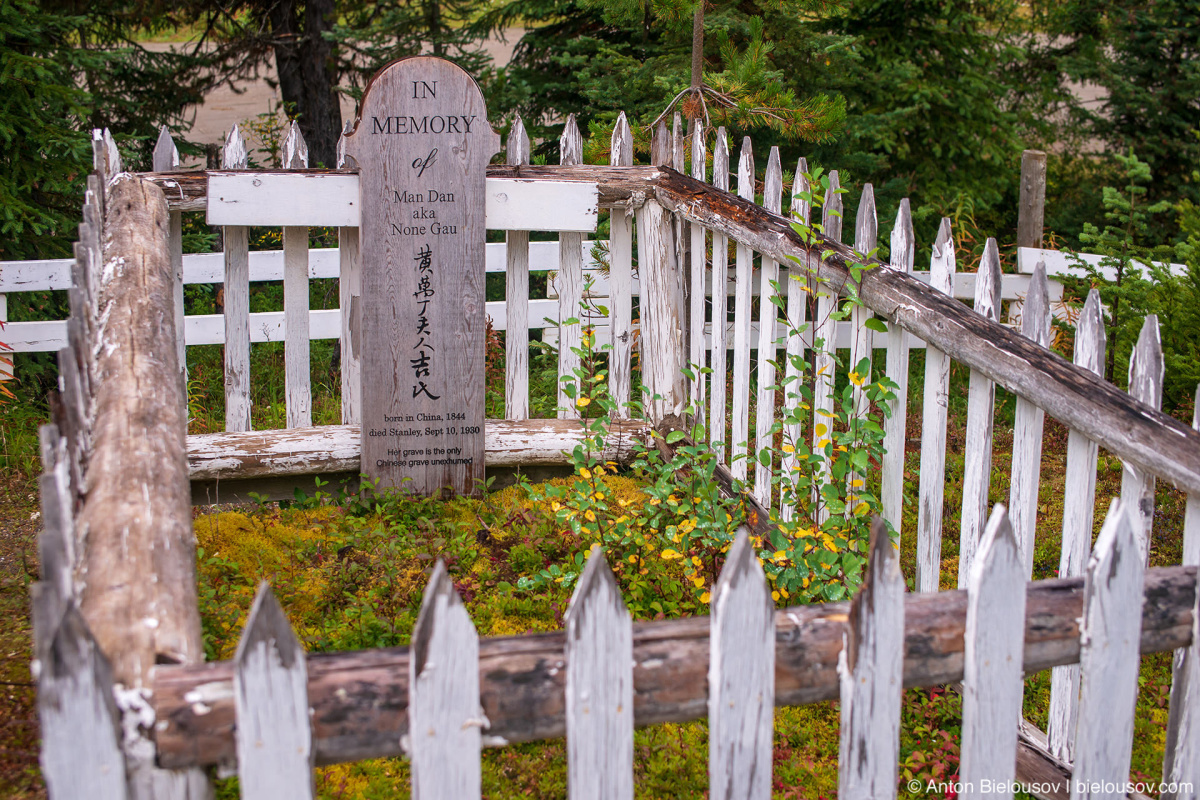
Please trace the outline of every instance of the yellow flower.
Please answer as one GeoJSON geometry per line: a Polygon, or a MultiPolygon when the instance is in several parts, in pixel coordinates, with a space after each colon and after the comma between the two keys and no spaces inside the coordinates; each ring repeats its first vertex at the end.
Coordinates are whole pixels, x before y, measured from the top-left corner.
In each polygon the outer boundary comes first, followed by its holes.
{"type": "Polygon", "coordinates": [[[703,603],[709,603],[711,599],[711,595],[709,591],[706,591],[701,594],[700,601],[703,603]]]}
{"type": "Polygon", "coordinates": [[[862,386],[865,381],[865,377],[856,372],[853,371],[849,373],[849,378],[850,382],[857,386],[862,386]]]}
{"type": "Polygon", "coordinates": [[[579,397],[576,402],[577,406],[581,408],[588,406],[591,402],[591,399],[587,397],[579,397]]]}
{"type": "Polygon", "coordinates": [[[673,559],[682,558],[682,555],[677,551],[671,548],[666,548],[661,551],[661,557],[668,560],[673,559]]]}
{"type": "Polygon", "coordinates": [[[591,471],[586,468],[581,468],[579,472],[581,477],[585,479],[591,479],[592,475],[591,471]]]}

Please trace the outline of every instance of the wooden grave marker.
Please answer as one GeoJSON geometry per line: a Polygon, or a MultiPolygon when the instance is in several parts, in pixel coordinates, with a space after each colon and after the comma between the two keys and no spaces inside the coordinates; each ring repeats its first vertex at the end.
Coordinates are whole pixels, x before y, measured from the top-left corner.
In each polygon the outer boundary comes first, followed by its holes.
{"type": "Polygon", "coordinates": [[[362,380],[363,472],[378,485],[426,495],[444,492],[477,496],[484,477],[485,209],[486,165],[500,148],[499,136],[489,126],[484,98],[473,78],[451,62],[420,55],[395,61],[378,72],[366,89],[356,127],[346,136],[346,149],[360,167],[362,291],[362,380]]]}

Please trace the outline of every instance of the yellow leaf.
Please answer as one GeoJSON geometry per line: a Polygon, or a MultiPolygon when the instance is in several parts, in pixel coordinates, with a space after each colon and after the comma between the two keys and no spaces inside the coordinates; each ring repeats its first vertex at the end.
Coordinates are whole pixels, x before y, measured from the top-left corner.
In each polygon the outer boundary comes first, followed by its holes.
{"type": "Polygon", "coordinates": [[[660,555],[664,559],[673,559],[682,558],[682,555],[677,551],[671,548],[667,548],[662,550],[660,555]]]}
{"type": "Polygon", "coordinates": [[[711,599],[711,595],[709,591],[706,591],[701,594],[700,601],[703,603],[709,603],[711,599]]]}
{"type": "Polygon", "coordinates": [[[862,516],[868,513],[870,509],[869,505],[866,501],[858,503],[854,510],[854,516],[862,516]]]}
{"type": "Polygon", "coordinates": [[[591,402],[591,399],[587,397],[581,397],[577,399],[577,406],[581,408],[588,406],[591,402]]]}
{"type": "Polygon", "coordinates": [[[596,522],[596,516],[594,512],[590,509],[585,512],[585,518],[590,522],[596,522]]]}
{"type": "Polygon", "coordinates": [[[579,471],[580,476],[585,479],[591,479],[592,475],[591,471],[586,468],[581,468],[579,471]]]}
{"type": "Polygon", "coordinates": [[[794,453],[795,449],[792,445],[788,444],[784,444],[782,447],[782,451],[785,453],[794,453]]]}
{"type": "Polygon", "coordinates": [[[828,426],[823,423],[818,423],[814,429],[815,434],[819,437],[824,436],[828,431],[828,426]]]}
{"type": "Polygon", "coordinates": [[[855,385],[861,387],[865,381],[865,377],[856,372],[853,371],[849,373],[849,381],[855,385]]]}

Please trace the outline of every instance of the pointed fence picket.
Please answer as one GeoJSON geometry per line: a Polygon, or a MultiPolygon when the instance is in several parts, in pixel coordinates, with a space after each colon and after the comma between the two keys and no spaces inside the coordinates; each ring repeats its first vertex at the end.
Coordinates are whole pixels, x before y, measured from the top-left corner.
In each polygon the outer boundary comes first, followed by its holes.
{"type": "MultiPolygon", "coordinates": [[[[506,309],[508,325],[506,329],[505,396],[505,416],[509,419],[529,419],[529,336],[528,332],[529,300],[529,232],[525,230],[506,231],[506,309]]],[[[528,164],[530,159],[530,142],[519,113],[514,118],[507,141],[507,164],[518,166],[528,164]]]]}
{"type": "MultiPolygon", "coordinates": [[[[1027,580],[1032,577],[1039,489],[1044,411],[1027,399],[1017,396],[1012,451],[1012,474],[1009,507],[1012,526],[1026,566],[1025,575],[1027,580]]],[[[1048,346],[1050,330],[1050,313],[1045,265],[1040,262],[1035,269],[1028,294],[1023,305],[1021,324],[1021,334],[1043,348],[1048,346]]]]}
{"type": "MultiPolygon", "coordinates": [[[[225,271],[223,287],[225,328],[224,338],[226,431],[247,431],[251,429],[250,371],[249,282],[249,255],[248,226],[225,226],[222,231],[222,239],[225,256],[225,271]]],[[[226,170],[242,170],[248,167],[247,150],[236,123],[226,137],[222,155],[222,168],[226,170]]]]}
{"type": "Polygon", "coordinates": [[[964,641],[963,718],[959,776],[963,789],[960,795],[965,800],[974,800],[993,794],[985,788],[1010,784],[1014,781],[1017,756],[1017,728],[1014,721],[1020,718],[1023,694],[1022,664],[1025,629],[1025,579],[1021,552],[1004,507],[998,504],[993,509],[970,577],[966,627],[964,641]]]}
{"type": "MultiPolygon", "coordinates": [[[[761,257],[759,301],[760,305],[757,368],[757,393],[755,409],[756,429],[752,460],[755,466],[754,495],[764,507],[770,507],[772,496],[772,462],[770,453],[773,446],[772,428],[775,422],[775,366],[777,337],[775,299],[779,282],[779,264],[765,255],[761,257]],[[765,448],[772,448],[764,461],[758,457],[765,448]]],[[[768,211],[777,214],[781,212],[783,183],[782,170],[778,148],[772,146],[764,179],[763,207],[768,211]]]]}
{"type": "Polygon", "coordinates": [[[634,792],[633,781],[633,654],[631,618],[602,550],[597,546],[592,549],[586,567],[577,584],[566,616],[566,691],[565,708],[567,735],[568,786],[570,800],[632,800],[634,792]]]}
{"type": "MultiPolygon", "coordinates": [[[[308,427],[312,425],[312,402],[310,378],[309,293],[309,228],[301,226],[284,226],[282,232],[284,260],[285,368],[285,388],[287,428],[308,427]]],[[[308,149],[297,122],[293,120],[284,141],[282,151],[283,169],[302,169],[308,167],[308,149]]]]}
{"type": "MultiPolygon", "coordinates": [[[[918,592],[937,592],[940,584],[942,522],[945,480],[946,437],[948,420],[950,357],[935,347],[927,346],[926,351],[918,506],[916,585],[918,592]]],[[[952,292],[955,274],[955,252],[950,220],[943,217],[932,251],[930,270],[930,287],[947,295],[952,292]]]]}
{"type": "MultiPolygon", "coordinates": [[[[730,469],[735,478],[744,481],[748,473],[748,439],[750,410],[749,403],[751,339],[751,286],[753,278],[753,252],[748,245],[736,241],[733,347],[733,371],[730,450],[730,469]]],[[[738,196],[751,202],[755,201],[755,171],[751,139],[747,136],[743,140],[739,158],[737,192],[738,196]]]]}
{"type": "Polygon", "coordinates": [[[1080,627],[1080,663],[1082,678],[1071,792],[1072,799],[1099,797],[1123,797],[1125,792],[1112,789],[1128,782],[1132,750],[1140,659],[1138,646],[1141,631],[1144,572],[1136,531],[1138,524],[1136,502],[1113,501],[1085,573],[1083,618],[1080,627]]]}
{"type": "Polygon", "coordinates": [[[841,723],[839,757],[839,797],[895,798],[897,791],[897,772],[903,680],[905,623],[904,580],[899,568],[899,557],[882,521],[877,517],[872,524],[868,566],[863,585],[851,603],[848,638],[838,663],[841,688],[841,723]]]}
{"type": "MultiPolygon", "coordinates": [[[[184,333],[184,319],[185,318],[183,280],[182,223],[182,213],[178,211],[170,211],[169,216],[168,247],[175,278],[174,290],[175,294],[174,299],[177,357],[185,385],[187,372],[186,345],[184,333]]],[[[156,172],[169,172],[178,169],[180,164],[179,153],[167,127],[162,126],[152,154],[152,169],[156,172]]]]}
{"type": "MultiPolygon", "coordinates": [[[[555,279],[559,297],[559,314],[558,377],[571,377],[578,394],[585,388],[575,375],[581,363],[578,351],[581,345],[582,327],[581,320],[586,312],[582,309],[583,293],[582,232],[560,232],[559,237],[559,270],[555,279]]],[[[583,143],[574,114],[569,114],[560,139],[560,163],[565,166],[582,164],[583,143]]],[[[566,394],[566,386],[561,379],[558,383],[558,418],[563,419],[579,419],[580,409],[575,400],[566,394]]]]}
{"type": "MultiPolygon", "coordinates": [[[[707,264],[706,229],[693,221],[690,225],[690,360],[689,365],[695,376],[692,382],[691,402],[694,408],[693,426],[703,430],[706,423],[705,405],[707,400],[706,375],[702,372],[708,365],[705,351],[706,337],[706,268],[707,264]]],[[[706,161],[705,130],[701,121],[694,121],[691,136],[691,176],[702,182],[706,181],[706,161]]],[[[715,275],[713,288],[716,292],[715,275]]]]}
{"type": "MultiPolygon", "coordinates": [[[[1173,665],[1169,715],[1164,748],[1163,781],[1178,786],[1185,783],[1191,785],[1192,791],[1167,790],[1160,797],[1175,800],[1200,796],[1200,580],[1198,580],[1195,605],[1192,614],[1193,621],[1192,642],[1189,647],[1176,650],[1173,665]]],[[[1200,566],[1200,492],[1190,492],[1187,497],[1184,520],[1183,565],[1188,566],[1200,566]]],[[[1192,428],[1200,432],[1200,386],[1196,393],[1192,428]]]]}
{"type": "MultiPolygon", "coordinates": [[[[995,391],[995,383],[973,368],[969,379],[964,466],[958,583],[960,588],[966,587],[971,568],[985,524],[991,471],[995,391]]],[[[975,297],[975,312],[990,320],[998,322],[1000,309],[1000,263],[996,240],[988,238],[977,274],[975,297]]]]}
{"type": "MultiPolygon", "coordinates": [[[[341,226],[338,230],[340,328],[340,361],[342,412],[341,416],[343,424],[361,424],[361,363],[359,345],[361,334],[361,321],[362,269],[358,227],[341,226]]],[[[339,139],[337,150],[337,165],[339,169],[347,167],[345,147],[346,132],[352,128],[354,122],[349,122],[339,139]]]]}
{"type": "MultiPolygon", "coordinates": [[[[1151,314],[1146,316],[1136,344],[1130,356],[1129,371],[1129,393],[1131,397],[1157,410],[1161,408],[1164,367],[1163,353],[1157,315],[1151,314]]],[[[1148,565],[1152,538],[1152,527],[1155,503],[1154,497],[1156,481],[1153,474],[1136,464],[1125,460],[1123,464],[1121,495],[1123,502],[1133,504],[1137,510],[1137,535],[1143,564],[1148,565]]]]}
{"type": "MultiPolygon", "coordinates": [[[[1080,432],[1071,429],[1068,436],[1063,515],[1063,527],[1059,576],[1065,578],[1083,576],[1091,547],[1093,529],[1098,445],[1080,432]]],[[[1047,731],[1049,751],[1053,756],[1069,763],[1074,760],[1074,739],[1078,713],[1079,664],[1054,667],[1051,683],[1051,697],[1047,731]]],[[[1099,291],[1091,289],[1077,322],[1073,363],[1098,375],[1103,374],[1106,334],[1102,318],[1099,291]]]]}
{"type": "MultiPolygon", "coordinates": [[[[728,309],[727,305],[728,239],[725,235],[714,230],[712,234],[712,342],[709,415],[711,446],[719,461],[724,462],[731,451],[728,446],[730,440],[726,425],[726,403],[728,309]]],[[[718,128],[714,148],[712,185],[716,190],[727,191],[729,187],[729,154],[726,130],[723,126],[718,128]]]]}
{"type": "Polygon", "coordinates": [[[415,800],[478,800],[481,793],[481,730],[486,724],[480,705],[478,660],[478,635],[443,563],[439,559],[429,580],[417,622],[413,630],[409,668],[409,729],[407,747],[412,763],[412,795],[415,800]]]}
{"type": "MultiPolygon", "coordinates": [[[[832,435],[833,419],[830,412],[833,394],[836,345],[836,323],[831,318],[838,298],[818,283],[815,287],[817,300],[813,328],[814,353],[813,358],[814,387],[812,408],[814,412],[813,451],[821,454],[832,435]]],[[[843,200],[841,194],[838,170],[829,172],[828,188],[823,199],[822,215],[822,229],[825,237],[834,242],[841,242],[843,200]]],[[[830,514],[819,494],[819,488],[830,480],[829,464],[823,459],[816,471],[813,490],[814,520],[820,526],[830,514]]]]}
{"type": "MultiPolygon", "coordinates": [[[[908,391],[909,359],[908,339],[901,327],[890,320],[887,324],[888,331],[885,368],[886,376],[896,384],[895,397],[889,404],[889,413],[884,424],[884,450],[882,468],[880,497],[882,514],[898,535],[902,533],[902,520],[908,391]]],[[[890,241],[890,268],[911,274],[915,258],[915,240],[908,197],[900,202],[890,241]]]]}
{"type": "MultiPolygon", "coordinates": [[[[800,264],[787,264],[786,280],[787,290],[786,320],[788,332],[785,369],[782,394],[784,407],[789,412],[797,408],[801,401],[802,364],[804,352],[804,330],[807,324],[808,297],[811,293],[811,282],[808,274],[800,264]]],[[[790,212],[800,225],[806,226],[810,224],[811,204],[807,198],[811,191],[807,178],[808,168],[806,160],[802,157],[798,159],[792,190],[790,212]]],[[[796,448],[804,439],[804,431],[799,421],[793,421],[790,412],[784,415],[789,421],[785,424],[783,441],[784,447],[780,468],[785,479],[791,479],[800,465],[796,448]]],[[[780,497],[780,516],[786,522],[795,517],[795,505],[800,499],[780,497]]]]}
{"type": "MultiPolygon", "coordinates": [[[[609,378],[610,393],[616,406],[615,416],[626,419],[629,415],[628,404],[631,398],[633,333],[632,328],[632,270],[633,214],[627,208],[615,208],[610,211],[610,241],[609,250],[610,314],[613,350],[609,378]]],[[[633,166],[633,136],[626,117],[622,111],[612,133],[610,162],[614,166],[633,166]]]]}
{"type": "Polygon", "coordinates": [[[260,588],[251,609],[234,659],[235,671],[233,682],[237,724],[235,729],[241,796],[249,800],[272,798],[312,798],[314,794],[312,771],[313,752],[307,688],[308,674],[304,651],[271,589],[264,583],[260,588]]]}
{"type": "MultiPolygon", "coordinates": [[[[859,380],[853,383],[855,419],[864,420],[870,405],[863,388],[871,383],[871,367],[873,340],[871,328],[867,327],[867,321],[873,318],[873,313],[866,305],[854,304],[851,314],[852,340],[849,370],[859,374],[859,380]],[[864,359],[867,363],[864,369],[858,370],[864,359]]],[[[854,249],[865,263],[877,244],[878,224],[872,183],[865,183],[862,190],[856,215],[854,249]]]]}

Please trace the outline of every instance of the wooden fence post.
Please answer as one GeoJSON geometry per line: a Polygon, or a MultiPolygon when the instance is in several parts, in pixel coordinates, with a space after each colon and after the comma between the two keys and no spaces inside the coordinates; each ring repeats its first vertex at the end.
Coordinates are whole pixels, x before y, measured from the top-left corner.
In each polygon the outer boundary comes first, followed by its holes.
{"type": "MultiPolygon", "coordinates": [[[[309,279],[309,228],[301,226],[283,226],[282,241],[284,256],[285,370],[285,395],[287,428],[312,426],[309,318],[310,302],[309,279]]],[[[283,145],[282,162],[283,169],[302,169],[308,167],[308,149],[297,123],[293,119],[283,145]]]]}
{"type": "Polygon", "coordinates": [[[1081,651],[1080,660],[1082,680],[1071,798],[1124,797],[1124,790],[1113,791],[1112,786],[1123,787],[1129,778],[1140,660],[1138,649],[1141,628],[1144,572],[1135,531],[1138,524],[1136,504],[1117,499],[1112,504],[1088,565],[1085,578],[1083,621],[1080,626],[1081,651]]]}
{"type": "Polygon", "coordinates": [[[741,527],[712,592],[709,674],[709,797],[715,800],[765,800],[771,796],[773,732],[775,641],[774,606],[767,581],[749,536],[749,528],[741,527]]]}
{"type": "MultiPolygon", "coordinates": [[[[574,351],[580,348],[584,311],[580,306],[583,298],[582,233],[560,232],[559,237],[559,269],[556,279],[559,298],[558,403],[558,418],[578,419],[581,411],[575,400],[567,396],[562,379],[568,377],[575,381],[577,398],[586,388],[575,374],[580,365],[580,356],[574,351]],[[579,322],[568,324],[567,319],[579,319],[579,322]]],[[[565,166],[582,164],[582,139],[573,114],[569,114],[560,141],[560,164],[565,166]]]]}
{"type": "MultiPolygon", "coordinates": [[[[790,261],[787,265],[787,324],[789,332],[786,348],[785,378],[783,391],[785,408],[791,413],[801,404],[802,386],[807,370],[801,367],[805,348],[805,334],[801,329],[806,327],[808,299],[811,282],[804,269],[790,261]]],[[[808,168],[805,158],[799,157],[797,164],[789,210],[796,220],[806,226],[810,223],[811,203],[800,195],[811,191],[807,178],[808,168]]],[[[794,449],[790,454],[785,449],[780,468],[786,479],[794,485],[794,475],[799,462],[795,447],[802,442],[805,432],[802,424],[789,422],[785,426],[783,443],[794,449]]],[[[789,521],[794,518],[799,497],[794,497],[788,502],[781,496],[780,515],[782,520],[789,521]]],[[[811,424],[811,412],[806,419],[811,424]]],[[[807,262],[807,254],[801,257],[807,262]]]]}
{"type": "MultiPolygon", "coordinates": [[[[1011,468],[1012,472],[1009,507],[1012,527],[1024,559],[1026,580],[1032,579],[1042,448],[1044,411],[1024,397],[1017,396],[1011,468]]],[[[1032,276],[1021,319],[1021,333],[1042,348],[1048,347],[1050,328],[1050,313],[1045,265],[1039,261],[1032,276]]]]}
{"type": "MultiPolygon", "coordinates": [[[[973,368],[970,374],[965,448],[958,584],[960,588],[965,588],[986,519],[991,469],[995,383],[973,368]]],[[[998,250],[995,239],[988,238],[976,277],[974,308],[976,312],[992,321],[997,321],[1000,309],[1000,288],[1001,276],[998,250]]]]}
{"type": "MultiPolygon", "coordinates": [[[[615,416],[619,418],[629,418],[628,407],[631,397],[633,335],[632,326],[632,239],[633,210],[624,208],[610,209],[610,245],[609,249],[610,267],[609,276],[611,312],[610,321],[613,349],[610,363],[609,384],[611,396],[616,405],[615,416]]],[[[633,166],[633,135],[625,115],[622,111],[612,133],[610,163],[614,166],[633,166]]]]}
{"type": "Polygon", "coordinates": [[[594,546],[574,592],[566,617],[566,717],[569,797],[573,800],[633,800],[633,662],[631,618],[602,550],[594,546]]]}
{"type": "MultiPolygon", "coordinates": [[[[506,307],[505,418],[510,419],[529,419],[529,232],[524,230],[506,231],[506,307]]],[[[506,162],[511,165],[527,165],[530,159],[530,142],[521,117],[517,113],[510,129],[506,149],[506,162]]]]}
{"type": "MultiPolygon", "coordinates": [[[[771,505],[772,483],[772,465],[770,459],[764,464],[760,458],[761,450],[772,446],[771,431],[775,421],[775,394],[774,387],[776,380],[775,362],[776,354],[776,307],[773,300],[777,295],[779,264],[771,258],[763,256],[760,263],[759,326],[757,381],[755,445],[750,455],[755,465],[755,478],[754,493],[759,502],[768,509],[771,505]]],[[[772,147],[764,177],[763,207],[776,215],[781,212],[783,181],[778,147],[772,147]]]]}
{"type": "Polygon", "coordinates": [[[657,426],[669,417],[676,417],[684,411],[687,400],[682,370],[685,356],[679,297],[679,266],[672,243],[673,231],[672,216],[656,201],[648,199],[637,213],[637,229],[639,249],[639,269],[642,296],[661,298],[661,302],[645,303],[640,306],[642,334],[642,370],[646,413],[652,424],[657,426]]]}
{"type": "Polygon", "coordinates": [[[487,724],[480,706],[478,652],[478,636],[442,562],[439,558],[425,591],[422,606],[413,632],[409,663],[409,727],[407,750],[412,760],[412,795],[415,800],[478,800],[481,794],[481,728],[487,724]]]}
{"type": "MultiPolygon", "coordinates": [[[[690,226],[690,262],[691,266],[690,297],[690,367],[695,373],[692,388],[691,401],[695,409],[693,425],[703,429],[706,422],[705,406],[707,399],[706,382],[708,377],[701,371],[707,367],[705,326],[706,320],[706,282],[705,278],[707,262],[706,229],[694,221],[690,226]]],[[[691,176],[702,182],[706,180],[705,130],[701,121],[695,121],[692,127],[691,166],[691,176]]]]}
{"type": "MultiPolygon", "coordinates": [[[[902,531],[903,483],[907,439],[906,435],[909,358],[908,333],[893,321],[887,321],[888,334],[886,352],[886,375],[897,384],[896,397],[890,404],[890,414],[884,422],[885,435],[881,482],[881,505],[884,518],[891,523],[898,536],[902,531]]],[[[900,203],[890,242],[890,267],[908,273],[912,273],[915,256],[915,241],[909,199],[904,197],[900,203]]]]}
{"type": "MultiPolygon", "coordinates": [[[[177,343],[177,357],[180,368],[180,374],[185,386],[185,402],[187,368],[183,272],[182,231],[182,216],[180,211],[170,211],[169,216],[168,248],[175,283],[174,290],[175,323],[177,343]]],[[[178,170],[180,163],[179,153],[167,127],[162,125],[152,156],[152,169],[156,172],[166,172],[178,170]]]]}
{"type": "MultiPolygon", "coordinates": [[[[731,419],[732,427],[730,446],[730,469],[736,479],[744,481],[747,476],[748,459],[751,303],[754,252],[746,245],[737,241],[736,245],[733,350],[732,415],[731,419]]],[[[755,170],[751,140],[747,135],[743,140],[739,157],[737,195],[753,203],[755,198],[755,170]]]]}
{"type": "MultiPolygon", "coordinates": [[[[710,380],[709,428],[712,448],[719,462],[727,459],[729,438],[726,431],[726,398],[728,311],[728,238],[723,234],[713,231],[712,278],[712,372],[710,380]]],[[[729,174],[729,160],[726,128],[718,127],[714,148],[712,186],[724,192],[728,190],[729,174]]]]}
{"type": "Polygon", "coordinates": [[[841,719],[839,761],[839,797],[884,800],[896,797],[900,717],[903,688],[904,635],[904,581],[900,572],[898,554],[878,516],[872,523],[868,568],[864,583],[851,603],[848,636],[838,664],[841,687],[841,719]]]}
{"type": "Polygon", "coordinates": [[[248,800],[271,798],[312,798],[314,793],[312,770],[313,755],[307,686],[308,675],[303,647],[295,636],[285,614],[265,581],[259,588],[235,655],[234,687],[238,768],[242,797],[248,800]]]}
{"type": "Polygon", "coordinates": [[[1017,753],[1017,721],[1020,717],[1024,685],[1022,671],[1025,629],[1025,580],[1022,555],[1004,507],[997,503],[988,522],[970,579],[965,640],[961,756],[959,776],[964,800],[988,797],[992,793],[983,791],[986,780],[1001,785],[1011,784],[1015,776],[1017,753]]]}
{"type": "MultiPolygon", "coordinates": [[[[873,318],[873,311],[864,305],[857,304],[851,310],[851,354],[849,371],[857,371],[864,358],[867,363],[864,371],[859,374],[864,385],[871,383],[871,366],[873,346],[872,330],[866,326],[867,320],[873,318]]],[[[867,183],[863,187],[856,215],[855,232],[855,251],[863,256],[865,262],[869,253],[877,247],[878,224],[872,183],[867,183]]],[[[862,384],[853,387],[853,396],[855,400],[855,417],[863,421],[869,409],[862,384]]]]}
{"type": "Polygon", "coordinates": [[[1017,243],[1018,247],[1041,248],[1043,244],[1044,214],[1046,183],[1046,153],[1035,150],[1026,150],[1022,153],[1017,243]]]}
{"type": "MultiPolygon", "coordinates": [[[[1137,342],[1131,354],[1129,366],[1129,395],[1157,410],[1161,408],[1164,364],[1157,314],[1146,316],[1137,342]]],[[[1121,497],[1123,502],[1132,504],[1137,508],[1138,538],[1143,565],[1148,565],[1151,545],[1156,483],[1154,474],[1130,462],[1123,462],[1121,497]]]]}
{"type": "MultiPolygon", "coordinates": [[[[248,226],[225,226],[222,234],[225,257],[224,296],[225,342],[225,375],[226,431],[243,431],[251,429],[250,380],[249,279],[248,226]]],[[[248,155],[238,127],[234,124],[226,138],[222,156],[222,168],[229,170],[247,169],[248,155]]]]}
{"type": "MultiPolygon", "coordinates": [[[[1079,431],[1072,429],[1068,435],[1062,538],[1059,577],[1064,578],[1081,576],[1085,572],[1092,540],[1098,445],[1079,431]]],[[[1047,731],[1048,743],[1051,754],[1068,764],[1074,761],[1074,740],[1077,720],[1080,672],[1078,663],[1053,668],[1047,731]]],[[[1074,347],[1074,363],[1099,375],[1103,373],[1106,336],[1098,290],[1091,289],[1077,323],[1074,347]]]]}
{"type": "MultiPolygon", "coordinates": [[[[830,317],[837,305],[837,294],[817,281],[814,288],[817,293],[816,311],[813,323],[813,364],[814,376],[813,411],[814,417],[813,452],[823,452],[825,444],[832,436],[832,416],[823,416],[830,413],[834,381],[837,327],[830,317]]],[[[829,174],[828,190],[823,200],[822,217],[822,229],[826,238],[835,242],[841,242],[843,200],[840,190],[839,172],[833,169],[829,174]]],[[[822,459],[816,473],[813,489],[813,518],[819,527],[828,518],[829,513],[818,489],[831,480],[828,459],[822,459]]]]}
{"type": "MultiPolygon", "coordinates": [[[[342,424],[360,424],[362,399],[361,388],[361,263],[359,228],[346,226],[338,228],[339,258],[339,305],[341,313],[340,358],[342,410],[342,424]]],[[[346,130],[339,137],[337,151],[337,165],[339,169],[347,168],[346,139],[346,130]]],[[[347,131],[353,126],[351,122],[346,125],[347,131]]]]}
{"type": "MultiPolygon", "coordinates": [[[[1175,651],[1169,715],[1164,752],[1163,781],[1178,786],[1184,783],[1192,785],[1190,792],[1177,789],[1163,792],[1161,797],[1170,800],[1194,799],[1200,795],[1200,580],[1196,592],[1197,601],[1193,611],[1193,629],[1191,646],[1175,651]]],[[[1187,500],[1184,523],[1183,565],[1187,566],[1200,565],[1200,492],[1189,492],[1187,500]]],[[[1192,428],[1200,431],[1200,386],[1197,387],[1192,428]]]]}

